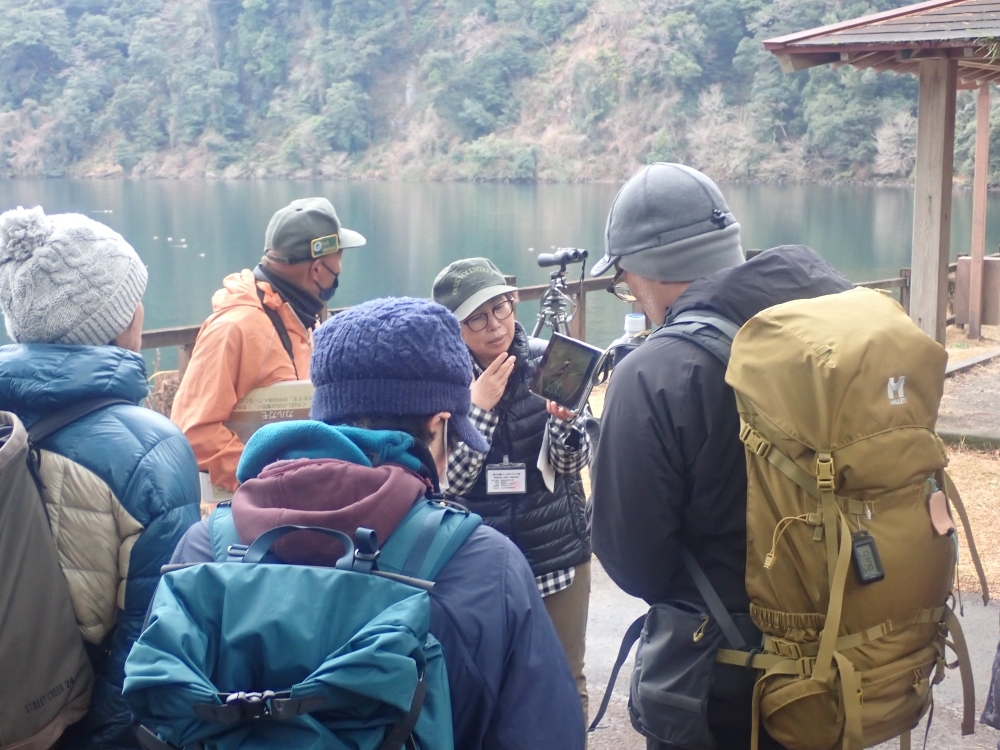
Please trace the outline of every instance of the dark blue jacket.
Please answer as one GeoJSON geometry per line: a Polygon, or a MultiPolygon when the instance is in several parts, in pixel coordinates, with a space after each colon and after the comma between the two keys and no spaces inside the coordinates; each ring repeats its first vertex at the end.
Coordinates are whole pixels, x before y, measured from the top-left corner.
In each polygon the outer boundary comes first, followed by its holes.
{"type": "MultiPolygon", "coordinates": [[[[561,646],[534,581],[533,573],[521,552],[508,539],[489,527],[481,526],[475,530],[436,577],[431,596],[431,633],[442,643],[451,695],[456,750],[582,750],[585,746],[584,720],[579,696],[561,646]]],[[[191,528],[178,545],[171,563],[210,562],[214,560],[207,519],[191,528]]]]}
{"type": "MultiPolygon", "coordinates": [[[[197,462],[185,437],[168,419],[148,409],[124,404],[111,406],[74,422],[48,438],[41,447],[65,457],[88,470],[104,482],[124,508],[144,529],[131,550],[125,590],[124,610],[118,612],[116,628],[101,649],[90,650],[98,673],[89,714],[67,733],[63,746],[78,748],[137,747],[130,725],[132,719],[121,697],[124,661],[140,630],[151,596],[158,582],[160,566],[166,563],[182,534],[199,519],[199,486],[197,462]]],[[[85,399],[115,397],[137,404],[146,397],[148,389],[144,361],[138,354],[113,346],[77,346],[35,344],[0,346],[0,410],[15,412],[28,427],[37,419],[85,399]]]]}

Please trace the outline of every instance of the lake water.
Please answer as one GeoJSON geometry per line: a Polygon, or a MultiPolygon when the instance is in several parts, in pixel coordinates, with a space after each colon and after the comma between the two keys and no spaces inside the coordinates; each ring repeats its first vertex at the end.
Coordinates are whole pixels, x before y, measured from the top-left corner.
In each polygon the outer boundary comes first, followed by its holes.
{"type": "MultiPolygon", "coordinates": [[[[603,252],[603,233],[608,210],[619,186],[614,184],[526,185],[377,182],[276,181],[42,180],[0,180],[0,208],[41,205],[50,213],[77,211],[115,228],[134,246],[150,270],[145,300],[147,329],[199,323],[211,312],[210,298],[228,272],[253,266],[261,257],[264,231],[272,212],[296,198],[320,194],[332,200],[344,225],[361,232],[369,239],[367,247],[345,251],[341,285],[331,305],[343,306],[386,295],[429,296],[433,277],[449,262],[463,257],[488,256],[522,285],[547,282],[549,273],[536,265],[535,256],[556,246],[587,247],[591,252],[590,266],[603,252]]],[[[765,248],[787,243],[809,244],[854,281],[896,276],[911,260],[912,190],[900,188],[798,185],[722,185],[722,189],[742,226],[744,248],[765,248]]],[[[587,338],[603,346],[619,335],[628,306],[605,293],[588,295],[587,338]]],[[[971,190],[955,192],[952,255],[970,252],[971,190]]],[[[1000,244],[1000,194],[990,194],[987,253],[1000,244]]],[[[530,325],[537,311],[537,301],[520,304],[517,317],[530,325]]],[[[165,353],[164,365],[174,359],[165,353]]]]}

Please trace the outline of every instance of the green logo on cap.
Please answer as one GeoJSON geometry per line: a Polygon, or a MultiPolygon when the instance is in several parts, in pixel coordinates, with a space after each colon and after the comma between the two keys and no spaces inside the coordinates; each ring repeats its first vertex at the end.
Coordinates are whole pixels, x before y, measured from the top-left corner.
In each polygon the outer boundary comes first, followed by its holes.
{"type": "Polygon", "coordinates": [[[318,258],[339,251],[339,236],[336,234],[324,237],[313,239],[311,243],[311,254],[313,258],[318,258]]]}

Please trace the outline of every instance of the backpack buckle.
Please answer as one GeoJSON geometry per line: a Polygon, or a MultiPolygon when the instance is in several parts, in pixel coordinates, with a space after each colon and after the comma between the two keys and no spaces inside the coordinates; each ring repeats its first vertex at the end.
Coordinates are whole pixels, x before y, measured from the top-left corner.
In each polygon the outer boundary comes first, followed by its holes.
{"type": "Polygon", "coordinates": [[[363,527],[358,527],[355,532],[355,546],[351,570],[367,573],[377,569],[377,561],[380,556],[377,534],[374,530],[363,527]]]}
{"type": "Polygon", "coordinates": [[[747,423],[743,422],[741,427],[740,438],[751,452],[762,458],[766,457],[772,446],[770,442],[765,439],[747,423]]]}
{"type": "Polygon", "coordinates": [[[444,496],[437,495],[429,497],[428,501],[433,505],[455,512],[459,512],[465,515],[470,515],[471,513],[468,507],[452,499],[446,498],[444,496]]]}
{"type": "Polygon", "coordinates": [[[227,547],[227,562],[241,562],[249,549],[249,545],[241,544],[234,544],[227,547]]]}
{"type": "Polygon", "coordinates": [[[277,696],[272,690],[262,692],[242,692],[232,693],[227,696],[225,702],[227,706],[237,706],[239,711],[239,722],[248,721],[271,716],[271,701],[277,696]]]}
{"type": "Polygon", "coordinates": [[[835,472],[832,457],[829,453],[821,453],[817,458],[817,484],[820,492],[834,492],[834,488],[835,472]]]}

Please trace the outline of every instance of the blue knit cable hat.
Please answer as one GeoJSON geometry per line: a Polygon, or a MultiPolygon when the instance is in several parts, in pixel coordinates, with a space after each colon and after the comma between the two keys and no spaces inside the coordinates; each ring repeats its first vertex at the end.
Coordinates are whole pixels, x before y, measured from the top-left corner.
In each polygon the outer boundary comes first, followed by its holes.
{"type": "Polygon", "coordinates": [[[311,409],[311,418],[328,423],[336,423],[351,416],[428,416],[445,411],[451,413],[450,425],[460,439],[475,451],[486,452],[490,446],[468,418],[471,401],[470,389],[473,373],[468,351],[462,339],[458,321],[446,307],[433,302],[412,298],[383,298],[359,304],[327,320],[315,331],[310,373],[315,389],[311,409]]]}

